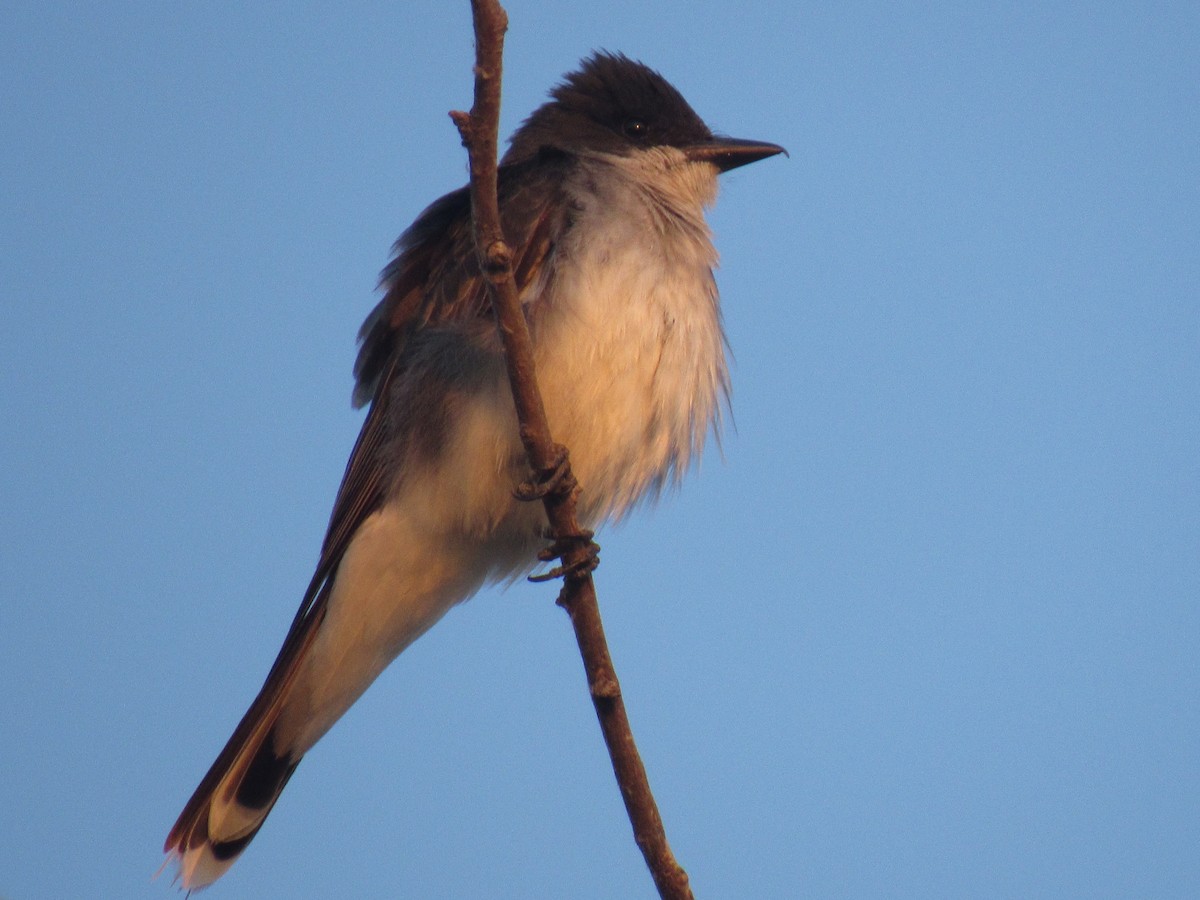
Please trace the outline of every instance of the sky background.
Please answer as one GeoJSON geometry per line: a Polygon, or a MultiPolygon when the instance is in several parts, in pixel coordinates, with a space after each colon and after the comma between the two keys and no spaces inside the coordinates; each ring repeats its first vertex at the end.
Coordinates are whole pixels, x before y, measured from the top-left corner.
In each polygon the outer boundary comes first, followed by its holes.
{"type": "MultiPolygon", "coordinates": [[[[676,496],[601,534],[600,602],[633,724],[675,849],[700,898],[881,897],[1196,897],[1200,883],[1200,4],[638,2],[512,3],[502,128],[505,135],[593,47],[624,51],[664,72],[717,131],[784,144],[792,154],[732,172],[711,218],[723,262],[718,276],[733,355],[734,425],[676,496]]],[[[6,899],[176,897],[169,875],[153,881],[166,831],[265,677],[311,573],[340,475],[362,418],[349,407],[354,340],[392,241],[428,202],[465,181],[465,158],[446,111],[470,106],[472,46],[467,2],[295,4],[7,3],[0,10],[0,613],[0,895],[6,899]]],[[[303,763],[254,845],[207,897],[653,897],[606,759],[568,622],[548,585],[478,595],[410,649],[303,763]]]]}

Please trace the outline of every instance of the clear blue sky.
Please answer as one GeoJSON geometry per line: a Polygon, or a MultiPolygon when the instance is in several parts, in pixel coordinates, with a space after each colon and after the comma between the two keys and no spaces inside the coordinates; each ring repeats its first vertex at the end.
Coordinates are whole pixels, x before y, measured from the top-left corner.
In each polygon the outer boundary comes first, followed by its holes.
{"type": "MultiPolygon", "coordinates": [[[[679,495],[602,535],[601,603],[631,714],[675,849],[702,897],[1200,897],[1200,5],[1098,4],[513,3],[502,130],[506,133],[593,47],[624,51],[662,70],[717,130],[786,144],[792,154],[732,173],[712,218],[723,260],[719,278],[734,355],[734,423],[679,495]]],[[[445,111],[470,105],[472,51],[466,2],[302,5],[8,2],[0,9],[0,572],[0,897],[174,897],[168,877],[152,882],[165,832],[264,677],[311,572],[336,486],[361,418],[349,408],[354,340],[391,242],[427,202],[465,180],[465,160],[445,111]]],[[[399,661],[304,762],[260,836],[210,897],[651,897],[588,703],[571,631],[550,587],[522,585],[461,606],[399,661]]]]}

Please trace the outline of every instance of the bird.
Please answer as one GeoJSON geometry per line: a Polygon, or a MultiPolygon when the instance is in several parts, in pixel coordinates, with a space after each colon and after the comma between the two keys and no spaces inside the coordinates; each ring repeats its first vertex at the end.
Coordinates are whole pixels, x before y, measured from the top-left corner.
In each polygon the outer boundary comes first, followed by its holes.
{"type": "MultiPolygon", "coordinates": [[[[534,569],[548,527],[541,504],[518,500],[513,488],[529,476],[500,344],[473,240],[470,196],[466,186],[431,203],[399,238],[379,281],[382,297],[360,329],[352,403],[369,408],[340,484],[314,573],[266,681],[170,830],[163,849],[186,890],[209,886],[226,872],[256,835],[303,757],[400,653],[451,609],[489,583],[511,582],[534,569]]],[[[501,222],[530,336],[546,413],[554,439],[567,447],[578,484],[578,518],[588,528],[616,519],[680,481],[720,423],[730,392],[724,329],[714,271],[718,257],[703,213],[716,199],[719,173],[787,151],[773,143],[717,136],[662,74],[620,53],[597,51],[581,61],[515,131],[497,169],[501,222]]]]}

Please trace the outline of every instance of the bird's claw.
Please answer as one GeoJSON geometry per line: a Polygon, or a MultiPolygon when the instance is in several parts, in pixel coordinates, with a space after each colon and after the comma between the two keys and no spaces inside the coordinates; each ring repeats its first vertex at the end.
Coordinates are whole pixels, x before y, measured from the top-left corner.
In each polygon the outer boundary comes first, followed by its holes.
{"type": "Polygon", "coordinates": [[[569,494],[575,487],[575,480],[570,471],[568,455],[565,446],[554,444],[553,449],[553,459],[550,468],[538,473],[536,480],[522,482],[514,489],[513,494],[516,499],[525,502],[530,502],[540,500],[553,493],[569,494]]]}
{"type": "Polygon", "coordinates": [[[556,559],[565,559],[566,555],[581,547],[585,555],[570,562],[566,562],[543,573],[528,576],[528,581],[535,583],[542,583],[556,579],[583,575],[593,571],[598,567],[600,546],[592,540],[594,533],[586,529],[577,534],[558,538],[549,546],[539,551],[537,555],[539,561],[546,562],[556,559]]]}

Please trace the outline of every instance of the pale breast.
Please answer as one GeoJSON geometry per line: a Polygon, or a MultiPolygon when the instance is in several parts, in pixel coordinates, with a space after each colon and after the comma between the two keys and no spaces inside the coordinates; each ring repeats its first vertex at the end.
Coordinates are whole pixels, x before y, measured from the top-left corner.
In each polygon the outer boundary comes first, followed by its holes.
{"type": "Polygon", "coordinates": [[[577,216],[564,246],[557,247],[549,308],[536,324],[539,376],[553,434],[571,449],[573,466],[583,488],[581,508],[589,521],[620,513],[683,473],[702,448],[708,432],[717,421],[728,384],[723,337],[713,269],[717,257],[702,215],[705,192],[715,177],[700,170],[698,190],[682,190],[672,174],[670,187],[678,195],[666,201],[653,178],[583,178],[576,192],[577,216]]]}

